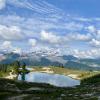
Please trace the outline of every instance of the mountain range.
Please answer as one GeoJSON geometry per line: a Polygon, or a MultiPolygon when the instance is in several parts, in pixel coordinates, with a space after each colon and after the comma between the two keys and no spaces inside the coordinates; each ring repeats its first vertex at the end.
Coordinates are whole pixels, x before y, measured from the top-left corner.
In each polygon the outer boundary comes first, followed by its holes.
{"type": "Polygon", "coordinates": [[[91,59],[87,58],[79,58],[75,57],[72,55],[59,55],[58,53],[54,52],[48,52],[50,53],[46,52],[38,51],[39,52],[34,52],[24,53],[20,54],[12,52],[7,53],[3,52],[0,52],[0,63],[3,64],[8,64],[13,62],[17,60],[21,62],[25,62],[27,66],[38,66],[36,67],[41,66],[41,67],[44,66],[55,66],[68,68],[72,69],[87,70],[100,70],[100,58],[91,59]]]}

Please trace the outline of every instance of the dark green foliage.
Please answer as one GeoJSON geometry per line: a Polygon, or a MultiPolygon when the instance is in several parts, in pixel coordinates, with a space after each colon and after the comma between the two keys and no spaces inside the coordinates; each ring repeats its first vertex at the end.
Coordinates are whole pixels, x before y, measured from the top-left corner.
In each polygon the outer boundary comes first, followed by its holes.
{"type": "Polygon", "coordinates": [[[81,84],[87,83],[91,83],[89,84],[94,83],[100,82],[100,74],[98,74],[91,77],[87,78],[81,80],[81,84]]]}
{"type": "Polygon", "coordinates": [[[22,70],[25,70],[26,69],[26,65],[27,64],[23,63],[22,68],[22,70]]]}
{"type": "Polygon", "coordinates": [[[21,66],[20,62],[18,61],[16,61],[11,64],[9,65],[13,66],[13,70],[16,71],[14,72],[18,74],[19,70],[19,69],[21,66]]]}
{"type": "Polygon", "coordinates": [[[30,71],[26,69],[26,64],[23,62],[22,66],[20,68],[22,69],[18,70],[19,75],[20,74],[22,74],[23,78],[22,78],[23,80],[25,75],[23,74],[26,74],[30,72],[30,71]]]}
{"type": "Polygon", "coordinates": [[[17,73],[18,73],[20,66],[21,66],[19,61],[16,61],[10,64],[0,64],[0,71],[5,72],[5,73],[11,71],[10,69],[12,69],[17,73]]]}
{"type": "Polygon", "coordinates": [[[4,64],[0,64],[0,71],[5,72],[7,72],[7,66],[9,65],[4,64]]]}

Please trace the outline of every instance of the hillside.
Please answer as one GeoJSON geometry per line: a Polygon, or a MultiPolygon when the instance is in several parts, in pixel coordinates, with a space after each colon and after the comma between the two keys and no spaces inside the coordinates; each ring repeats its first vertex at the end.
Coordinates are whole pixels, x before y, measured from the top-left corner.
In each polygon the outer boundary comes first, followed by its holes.
{"type": "Polygon", "coordinates": [[[4,79],[0,79],[0,99],[3,100],[11,100],[18,99],[18,100],[23,98],[25,100],[29,99],[30,100],[35,100],[33,99],[38,100],[38,99],[41,100],[66,100],[67,97],[67,100],[99,100],[100,98],[100,81],[99,83],[89,84],[85,84],[78,86],[70,88],[63,88],[55,87],[51,85],[47,84],[35,83],[22,82],[10,80],[4,79]]]}

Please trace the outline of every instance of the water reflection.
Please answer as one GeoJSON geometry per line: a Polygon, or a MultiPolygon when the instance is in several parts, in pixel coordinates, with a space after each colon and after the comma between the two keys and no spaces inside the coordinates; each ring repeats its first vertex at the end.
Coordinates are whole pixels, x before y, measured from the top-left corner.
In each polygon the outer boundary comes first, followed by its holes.
{"type": "Polygon", "coordinates": [[[61,87],[70,87],[78,85],[80,85],[80,81],[78,80],[73,79],[67,76],[55,74],[51,74],[36,72],[31,72],[27,74],[21,74],[18,76],[18,80],[21,80],[30,82],[45,83],[49,83],[49,84],[61,87]]]}

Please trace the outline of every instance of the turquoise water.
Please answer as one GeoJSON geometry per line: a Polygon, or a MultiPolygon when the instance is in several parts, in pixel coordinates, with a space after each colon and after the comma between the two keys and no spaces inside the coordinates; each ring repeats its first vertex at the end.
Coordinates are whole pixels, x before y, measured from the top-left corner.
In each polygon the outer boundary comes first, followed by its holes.
{"type": "Polygon", "coordinates": [[[73,79],[67,76],[56,74],[41,73],[39,72],[31,72],[27,74],[23,74],[18,76],[18,80],[21,80],[31,82],[43,83],[47,83],[55,86],[62,87],[70,87],[78,85],[80,85],[80,81],[78,80],[73,79]]]}

